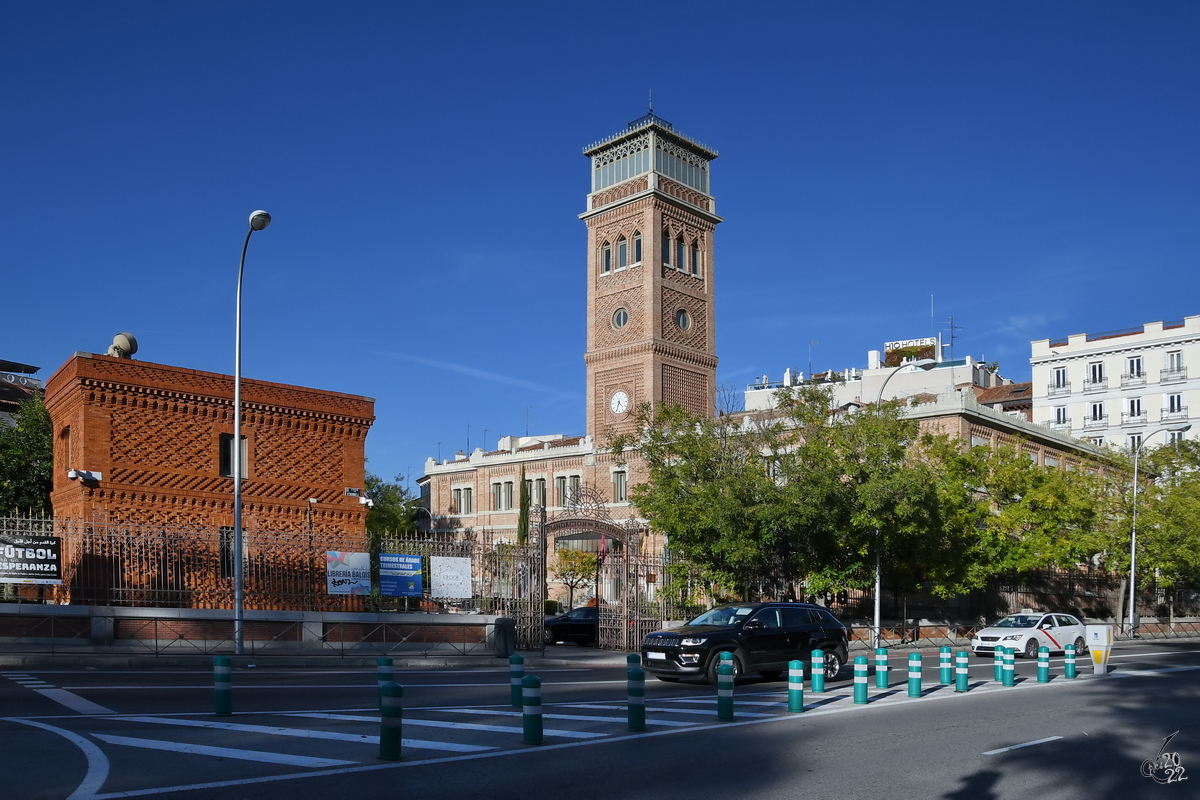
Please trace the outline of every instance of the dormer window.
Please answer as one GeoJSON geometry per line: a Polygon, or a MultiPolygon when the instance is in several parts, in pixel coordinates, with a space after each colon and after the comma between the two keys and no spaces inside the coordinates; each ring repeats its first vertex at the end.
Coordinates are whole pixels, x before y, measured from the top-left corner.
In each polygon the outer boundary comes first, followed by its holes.
{"type": "Polygon", "coordinates": [[[602,246],[601,257],[601,269],[602,273],[610,273],[612,268],[612,256],[611,247],[608,242],[604,242],[602,246]]]}

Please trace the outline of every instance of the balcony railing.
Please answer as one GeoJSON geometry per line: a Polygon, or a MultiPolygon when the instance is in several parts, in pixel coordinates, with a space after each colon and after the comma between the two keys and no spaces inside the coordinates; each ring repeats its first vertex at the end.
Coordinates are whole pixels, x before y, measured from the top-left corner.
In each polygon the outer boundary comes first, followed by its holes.
{"type": "Polygon", "coordinates": [[[1107,415],[1102,415],[1099,417],[1086,417],[1084,420],[1084,430],[1090,430],[1100,428],[1105,428],[1108,426],[1107,415]]]}
{"type": "Polygon", "coordinates": [[[1145,373],[1139,372],[1137,373],[1126,373],[1121,375],[1121,386],[1124,388],[1144,386],[1146,383],[1146,378],[1145,373]]]}
{"type": "Polygon", "coordinates": [[[1108,386],[1108,380],[1106,377],[1098,380],[1085,380],[1083,386],[1083,390],[1085,393],[1106,390],[1108,386]]]}
{"type": "Polygon", "coordinates": [[[1057,431],[1069,431],[1071,427],[1071,420],[1068,418],[1061,420],[1052,420],[1047,423],[1050,429],[1057,431]]]}
{"type": "Polygon", "coordinates": [[[1071,383],[1068,381],[1060,385],[1056,385],[1052,384],[1048,387],[1047,394],[1048,397],[1062,396],[1071,394],[1071,383]]]}
{"type": "Polygon", "coordinates": [[[1160,375],[1160,383],[1170,383],[1183,381],[1187,379],[1187,367],[1180,367],[1175,369],[1163,369],[1160,375]]]}
{"type": "Polygon", "coordinates": [[[1122,412],[1121,426],[1144,425],[1147,421],[1147,415],[1144,410],[1136,413],[1128,412],[1122,412]]]}
{"type": "Polygon", "coordinates": [[[1182,406],[1174,410],[1170,410],[1164,409],[1161,413],[1161,420],[1165,422],[1168,421],[1173,421],[1184,420],[1188,418],[1187,406],[1182,406]]]}

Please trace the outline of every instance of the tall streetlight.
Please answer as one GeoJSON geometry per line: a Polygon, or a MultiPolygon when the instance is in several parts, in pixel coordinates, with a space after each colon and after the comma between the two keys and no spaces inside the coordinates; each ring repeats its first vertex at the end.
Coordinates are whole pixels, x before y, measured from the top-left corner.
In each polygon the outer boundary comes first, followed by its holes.
{"type": "Polygon", "coordinates": [[[241,329],[242,283],[245,257],[252,232],[264,230],[270,223],[272,217],[261,209],[250,214],[248,231],[244,241],[239,267],[236,298],[235,329],[234,415],[234,429],[232,447],[234,494],[234,624],[235,653],[240,654],[244,652],[243,620],[244,616],[244,598],[242,508],[242,446],[241,423],[241,329]]]}
{"type": "Polygon", "coordinates": [[[1134,637],[1134,631],[1136,588],[1135,574],[1136,562],[1137,527],[1137,505],[1139,466],[1140,452],[1147,441],[1156,434],[1166,431],[1173,432],[1185,432],[1191,429],[1191,423],[1185,423],[1179,425],[1163,427],[1155,430],[1140,440],[1134,450],[1134,464],[1131,533],[1131,556],[1129,610],[1128,620],[1130,638],[1134,637]]]}
{"type": "MultiPolygon", "coordinates": [[[[876,649],[882,646],[881,619],[881,535],[877,528],[877,541],[875,561],[874,602],[874,645],[876,649]]],[[[891,371],[884,380],[880,387],[876,402],[877,407],[882,403],[885,387],[892,377],[907,367],[912,367],[925,371],[932,369],[938,362],[933,359],[925,358],[902,364],[891,371]]]]}

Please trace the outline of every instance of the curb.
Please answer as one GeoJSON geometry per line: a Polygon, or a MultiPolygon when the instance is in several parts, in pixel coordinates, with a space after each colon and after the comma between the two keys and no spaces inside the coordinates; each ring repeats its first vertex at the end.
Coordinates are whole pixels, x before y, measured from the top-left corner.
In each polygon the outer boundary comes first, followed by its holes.
{"type": "MultiPolygon", "coordinates": [[[[212,670],[214,654],[187,656],[48,654],[0,654],[0,669],[39,668],[91,667],[101,669],[156,668],[182,668],[212,670]]],[[[254,655],[230,656],[233,668],[294,668],[339,667],[376,671],[377,655],[366,656],[260,656],[254,655]]],[[[395,669],[492,669],[507,672],[508,658],[485,656],[474,657],[408,658],[393,656],[395,669]]],[[[609,657],[585,659],[548,658],[532,655],[526,657],[527,666],[585,667],[625,667],[625,653],[614,653],[609,657]]]]}

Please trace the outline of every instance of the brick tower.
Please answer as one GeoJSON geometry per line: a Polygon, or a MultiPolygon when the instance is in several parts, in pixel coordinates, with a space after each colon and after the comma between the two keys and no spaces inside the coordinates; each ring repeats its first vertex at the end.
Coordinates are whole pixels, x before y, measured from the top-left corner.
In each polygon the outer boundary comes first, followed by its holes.
{"type": "Polygon", "coordinates": [[[713,234],[718,221],[710,191],[710,163],[718,154],[674,130],[673,125],[651,113],[628,124],[627,129],[583,150],[592,162],[592,189],[583,218],[588,230],[587,433],[599,437],[632,430],[634,409],[641,403],[677,403],[695,414],[713,414],[716,366],[713,291],[713,234]]]}

